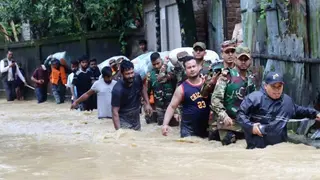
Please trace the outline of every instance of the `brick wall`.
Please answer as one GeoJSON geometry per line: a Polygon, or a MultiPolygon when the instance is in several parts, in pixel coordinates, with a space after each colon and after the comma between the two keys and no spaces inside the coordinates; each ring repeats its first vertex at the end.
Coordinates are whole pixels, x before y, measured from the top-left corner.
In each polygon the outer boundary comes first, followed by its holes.
{"type": "Polygon", "coordinates": [[[227,32],[228,32],[226,37],[227,39],[231,39],[235,24],[240,23],[241,21],[241,17],[240,0],[227,0],[226,3],[227,9],[226,7],[227,15],[227,32]]]}
{"type": "MultiPolygon", "coordinates": [[[[208,43],[208,1],[214,1],[212,0],[193,0],[193,4],[196,23],[197,35],[198,41],[202,41],[203,42],[208,43]]],[[[228,32],[226,35],[226,39],[231,39],[235,24],[241,22],[240,5],[240,0],[226,0],[227,12],[227,28],[226,26],[228,32]]],[[[144,0],[144,4],[148,4],[146,3],[154,0],[144,0]]]]}
{"type": "MultiPolygon", "coordinates": [[[[208,25],[208,20],[207,16],[208,10],[207,2],[210,0],[193,0],[194,11],[197,28],[197,34],[198,40],[207,43],[208,25]]],[[[241,15],[240,10],[241,12],[240,5],[240,0],[226,0],[226,4],[227,8],[226,7],[227,15],[226,20],[227,30],[226,39],[231,39],[235,24],[240,23],[241,21],[241,15]]]]}

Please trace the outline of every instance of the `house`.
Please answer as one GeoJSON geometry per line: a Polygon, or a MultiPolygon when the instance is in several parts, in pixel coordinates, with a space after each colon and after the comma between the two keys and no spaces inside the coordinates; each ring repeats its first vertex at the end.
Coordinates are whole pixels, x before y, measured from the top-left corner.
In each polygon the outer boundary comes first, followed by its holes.
{"type": "MultiPolygon", "coordinates": [[[[241,22],[240,7],[240,0],[223,0],[219,1],[213,0],[193,0],[193,6],[196,23],[197,37],[198,41],[202,41],[206,43],[209,48],[217,51],[221,50],[219,46],[222,41],[227,39],[231,39],[232,34],[235,24],[241,22]]],[[[166,51],[181,47],[181,38],[178,8],[175,0],[159,0],[160,14],[160,25],[161,51],[166,51]]],[[[144,11],[145,37],[148,42],[148,49],[151,50],[156,51],[157,47],[156,24],[156,0],[144,0],[144,11]]]]}

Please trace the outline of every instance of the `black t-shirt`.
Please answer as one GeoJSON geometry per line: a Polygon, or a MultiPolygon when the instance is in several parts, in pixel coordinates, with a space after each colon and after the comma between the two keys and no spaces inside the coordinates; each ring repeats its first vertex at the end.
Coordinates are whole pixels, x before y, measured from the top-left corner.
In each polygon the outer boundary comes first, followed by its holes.
{"type": "Polygon", "coordinates": [[[125,113],[139,109],[141,105],[141,95],[143,87],[143,83],[141,78],[140,75],[136,74],[135,77],[133,84],[131,87],[127,87],[122,79],[118,80],[118,81],[115,85],[112,91],[112,99],[111,103],[113,107],[120,107],[119,112],[120,113],[125,113]]]}
{"type": "Polygon", "coordinates": [[[91,76],[92,81],[96,82],[95,81],[99,80],[99,78],[101,74],[99,68],[93,69],[90,68],[89,70],[90,70],[92,74],[91,73],[92,77],[91,76]]]}
{"type": "Polygon", "coordinates": [[[90,90],[92,84],[91,82],[92,72],[87,70],[86,72],[82,71],[83,70],[78,70],[75,74],[72,83],[75,87],[76,85],[77,92],[77,96],[79,97],[85,93],[89,90],[90,90]]]}

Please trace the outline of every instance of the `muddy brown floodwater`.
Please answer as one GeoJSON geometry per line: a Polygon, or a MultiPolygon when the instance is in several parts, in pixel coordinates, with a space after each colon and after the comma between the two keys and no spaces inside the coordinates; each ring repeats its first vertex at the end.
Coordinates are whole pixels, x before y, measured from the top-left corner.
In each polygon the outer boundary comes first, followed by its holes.
{"type": "Polygon", "coordinates": [[[219,142],[209,142],[203,139],[193,138],[188,142],[179,142],[179,128],[173,128],[168,137],[162,137],[160,127],[153,124],[148,126],[142,118],[142,132],[137,132],[126,130],[114,131],[111,119],[98,120],[96,112],[88,113],[69,110],[69,104],[57,105],[50,102],[38,105],[35,101],[30,101],[9,103],[0,99],[0,179],[24,179],[41,180],[45,179],[88,180],[117,179],[121,180],[130,179],[148,180],[155,179],[211,179],[304,179],[320,179],[320,152],[312,147],[287,143],[256,150],[246,150],[244,141],[223,148],[219,142]]]}

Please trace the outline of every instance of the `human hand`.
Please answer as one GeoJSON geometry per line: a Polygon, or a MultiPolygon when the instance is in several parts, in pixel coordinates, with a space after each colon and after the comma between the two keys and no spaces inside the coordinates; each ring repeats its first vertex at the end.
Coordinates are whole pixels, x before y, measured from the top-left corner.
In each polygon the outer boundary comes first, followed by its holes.
{"type": "Polygon", "coordinates": [[[76,108],[78,105],[78,103],[74,102],[73,102],[70,108],[72,111],[72,109],[76,109],[76,108]]]}
{"type": "Polygon", "coordinates": [[[164,59],[164,64],[168,64],[169,60],[170,60],[168,56],[167,55],[164,59]]]}
{"type": "Polygon", "coordinates": [[[39,81],[38,79],[38,84],[43,84],[44,82],[44,80],[40,79],[39,81]]]}
{"type": "Polygon", "coordinates": [[[215,74],[211,77],[210,82],[211,85],[216,84],[217,80],[218,80],[219,74],[215,74]]]}
{"type": "Polygon", "coordinates": [[[252,134],[257,135],[261,137],[263,137],[263,136],[259,128],[260,124],[261,123],[254,123],[253,125],[252,134]]]}
{"type": "Polygon", "coordinates": [[[169,131],[169,126],[167,125],[163,125],[162,128],[162,134],[163,136],[167,136],[169,131]]]}
{"type": "Polygon", "coordinates": [[[151,104],[146,104],[145,107],[145,111],[148,116],[151,116],[153,110],[151,106],[149,105],[151,104]]]}
{"type": "Polygon", "coordinates": [[[223,121],[224,125],[228,126],[232,126],[234,123],[233,124],[233,119],[231,119],[231,118],[227,116],[228,117],[225,117],[223,121]]]}

